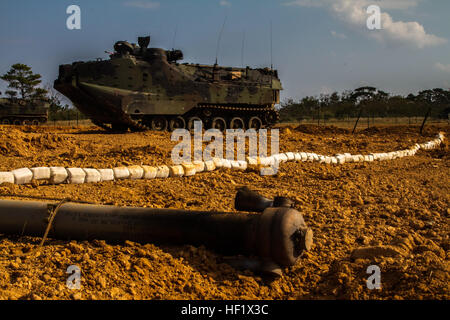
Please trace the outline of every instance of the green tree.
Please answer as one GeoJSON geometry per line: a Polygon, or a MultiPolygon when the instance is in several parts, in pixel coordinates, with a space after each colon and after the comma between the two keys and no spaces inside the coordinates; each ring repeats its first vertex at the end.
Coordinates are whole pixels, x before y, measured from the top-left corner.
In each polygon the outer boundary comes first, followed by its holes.
{"type": "Polygon", "coordinates": [[[18,94],[20,99],[32,101],[40,99],[45,99],[47,92],[45,89],[37,87],[41,82],[41,75],[33,73],[30,67],[24,64],[17,63],[11,66],[10,70],[5,74],[0,77],[4,81],[8,82],[8,88],[12,89],[5,92],[11,98],[16,98],[18,94]]]}

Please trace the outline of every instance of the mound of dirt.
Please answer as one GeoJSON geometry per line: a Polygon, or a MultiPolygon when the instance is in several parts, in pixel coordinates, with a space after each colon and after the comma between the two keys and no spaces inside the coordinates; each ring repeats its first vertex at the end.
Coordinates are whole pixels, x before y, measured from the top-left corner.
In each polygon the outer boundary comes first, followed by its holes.
{"type": "MultiPolygon", "coordinates": [[[[277,175],[263,177],[254,172],[219,170],[190,177],[132,181],[128,180],[77,185],[62,184],[4,185],[0,187],[0,199],[24,200],[9,194],[37,197],[68,198],[102,204],[129,206],[234,212],[235,188],[246,185],[267,197],[284,196],[291,199],[315,234],[312,250],[303,254],[295,266],[283,269],[283,277],[270,282],[247,270],[238,270],[229,265],[225,257],[202,247],[129,243],[106,243],[102,241],[65,242],[49,239],[41,250],[36,249],[41,238],[0,235],[0,299],[324,299],[450,299],[449,231],[450,219],[450,167],[448,147],[444,146],[438,150],[421,150],[414,156],[386,162],[360,163],[346,163],[340,166],[332,166],[316,163],[288,163],[281,165],[277,175]],[[66,288],[67,267],[77,265],[82,271],[80,291],[66,288]],[[366,287],[367,269],[371,265],[378,265],[381,271],[381,290],[371,290],[366,287]]],[[[107,134],[95,128],[68,129],[48,128],[38,133],[0,126],[0,171],[24,167],[56,165],[105,168],[121,164],[170,164],[171,149],[177,143],[170,141],[170,133],[150,132],[119,134],[107,134]]],[[[422,137],[416,127],[381,127],[368,133],[352,135],[349,131],[335,128],[301,126],[280,135],[280,148],[282,152],[298,150],[323,154],[350,153],[365,153],[396,150],[427,141],[441,130],[450,138],[450,127],[429,125],[422,137]]]]}
{"type": "Polygon", "coordinates": [[[7,128],[9,129],[0,128],[0,133],[1,137],[0,144],[0,154],[6,156],[29,157],[35,156],[45,150],[55,150],[59,148],[64,148],[65,149],[76,146],[72,138],[58,134],[52,133],[34,134],[36,133],[27,133],[21,130],[14,128],[7,128]]]}

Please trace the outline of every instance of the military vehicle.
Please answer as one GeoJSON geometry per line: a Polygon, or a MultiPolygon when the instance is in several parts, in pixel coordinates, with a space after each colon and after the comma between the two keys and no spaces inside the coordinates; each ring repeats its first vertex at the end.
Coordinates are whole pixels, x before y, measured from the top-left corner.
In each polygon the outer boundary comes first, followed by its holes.
{"type": "Polygon", "coordinates": [[[45,123],[48,119],[48,103],[43,101],[28,101],[20,99],[12,99],[0,98],[0,124],[27,125],[37,125],[45,123]]]}
{"type": "Polygon", "coordinates": [[[202,121],[205,128],[215,128],[221,130],[229,128],[257,129],[270,126],[278,121],[278,113],[275,109],[275,104],[279,103],[281,86],[277,71],[269,68],[252,69],[248,67],[244,68],[225,67],[217,65],[203,65],[177,62],[183,59],[183,53],[179,50],[166,50],[158,48],[149,48],[150,37],[138,37],[138,45],[123,41],[116,42],[109,60],[96,59],[96,61],[80,62],[59,66],[59,77],[54,83],[54,88],[69,98],[79,110],[89,117],[97,125],[106,129],[125,131],[129,129],[136,131],[148,129],[162,131],[168,129],[186,128],[191,129],[195,121],[202,121]]]}

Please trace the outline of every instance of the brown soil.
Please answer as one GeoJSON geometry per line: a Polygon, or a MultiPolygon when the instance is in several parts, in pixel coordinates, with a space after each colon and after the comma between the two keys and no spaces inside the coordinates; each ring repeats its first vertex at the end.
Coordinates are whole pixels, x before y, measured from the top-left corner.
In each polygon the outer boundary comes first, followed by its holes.
{"type": "MultiPolygon", "coordinates": [[[[278,176],[262,177],[255,173],[221,170],[185,178],[108,182],[78,185],[49,185],[45,183],[34,183],[30,185],[0,185],[1,199],[19,199],[5,194],[75,199],[104,204],[228,211],[233,212],[233,200],[237,186],[246,185],[268,197],[280,195],[292,198],[314,232],[314,244],[312,250],[302,256],[294,267],[284,269],[282,278],[270,282],[249,271],[237,270],[224,262],[224,257],[202,247],[144,245],[128,242],[118,245],[107,244],[103,241],[84,242],[48,240],[40,252],[36,251],[39,238],[0,235],[0,299],[321,299],[325,298],[372,299],[450,299],[449,272],[450,165],[448,147],[444,146],[439,150],[420,151],[414,156],[388,162],[350,163],[339,166],[330,166],[314,163],[288,163],[281,166],[278,176]],[[369,290],[366,286],[366,268],[373,263],[381,268],[381,290],[369,290]],[[67,267],[74,264],[82,269],[81,291],[66,288],[67,267]]],[[[170,163],[170,151],[175,142],[170,142],[170,134],[153,132],[121,134],[108,134],[93,127],[19,128],[0,127],[0,172],[22,167],[46,166],[111,167],[120,165],[170,163]]],[[[397,150],[430,140],[438,132],[443,130],[450,139],[450,127],[428,126],[424,136],[418,135],[418,128],[405,126],[373,128],[353,135],[345,129],[301,126],[282,129],[280,136],[280,151],[301,151],[331,154],[346,152],[361,153],[397,150]]]]}

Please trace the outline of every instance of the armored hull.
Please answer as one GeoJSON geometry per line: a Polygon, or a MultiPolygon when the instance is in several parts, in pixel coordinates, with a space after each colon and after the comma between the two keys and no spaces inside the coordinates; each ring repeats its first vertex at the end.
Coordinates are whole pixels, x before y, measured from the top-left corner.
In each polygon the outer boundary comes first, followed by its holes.
{"type": "Polygon", "coordinates": [[[33,102],[18,100],[13,101],[9,99],[0,99],[0,123],[3,124],[26,125],[38,125],[46,122],[48,118],[48,103],[39,101],[33,102]]]}
{"type": "Polygon", "coordinates": [[[215,65],[183,64],[176,62],[184,57],[180,50],[167,51],[159,48],[148,48],[149,37],[139,39],[139,46],[121,40],[114,45],[115,52],[110,55],[110,59],[85,62],[76,62],[70,65],[60,65],[59,76],[54,84],[55,88],[70,99],[78,109],[91,118],[94,123],[106,129],[121,130],[173,130],[179,128],[192,128],[194,121],[201,120],[205,128],[215,128],[222,130],[229,128],[253,128],[257,129],[273,125],[279,119],[275,106],[279,101],[279,93],[282,88],[276,70],[267,69],[234,68],[215,65]]]}

